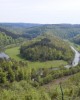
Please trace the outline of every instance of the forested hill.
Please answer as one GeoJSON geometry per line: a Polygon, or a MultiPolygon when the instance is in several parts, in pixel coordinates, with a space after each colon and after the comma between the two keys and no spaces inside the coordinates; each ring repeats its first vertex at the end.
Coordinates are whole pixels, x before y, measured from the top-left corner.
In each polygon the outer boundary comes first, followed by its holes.
{"type": "Polygon", "coordinates": [[[12,36],[10,37],[16,38],[21,37],[31,39],[36,37],[42,34],[46,33],[54,35],[64,39],[69,39],[73,38],[79,34],[80,34],[80,25],[76,24],[72,25],[73,24],[36,24],[22,23],[0,23],[0,29],[1,33],[2,31],[6,33],[6,34],[12,36]]]}
{"type": "Polygon", "coordinates": [[[25,28],[28,28],[37,26],[41,26],[43,24],[39,24],[27,23],[0,23],[0,27],[1,26],[5,28],[11,28],[9,27],[18,28],[23,28],[21,27],[25,28]]]}
{"type": "Polygon", "coordinates": [[[23,36],[28,37],[26,36],[32,37],[36,36],[35,37],[41,34],[46,33],[54,35],[59,37],[63,39],[68,39],[72,38],[77,35],[80,34],[80,25],[76,25],[66,24],[53,24],[51,25],[50,23],[49,25],[37,26],[39,27],[27,28],[29,29],[25,30],[25,34],[24,32],[23,36]]]}
{"type": "Polygon", "coordinates": [[[20,53],[22,56],[28,60],[34,61],[38,61],[36,60],[40,61],[55,60],[53,59],[59,60],[63,59],[61,60],[71,61],[73,56],[73,53],[71,49],[67,43],[60,39],[54,36],[46,35],[42,36],[41,36],[32,40],[29,42],[27,42],[21,46],[20,53]]]}
{"type": "Polygon", "coordinates": [[[72,38],[71,41],[75,43],[80,45],[80,34],[78,34],[78,35],[72,38]]]}
{"type": "Polygon", "coordinates": [[[68,69],[63,67],[69,63],[71,64],[72,61],[74,57],[74,54],[69,45],[66,41],[62,41],[65,39],[70,39],[71,41],[76,40],[79,38],[80,34],[80,25],[59,24],[53,25],[33,25],[27,26],[27,24],[21,25],[23,24],[3,23],[5,24],[0,24],[0,51],[6,53],[7,55],[11,55],[9,59],[5,59],[0,58],[0,100],[61,100],[63,96],[64,98],[62,99],[67,100],[80,100],[80,88],[79,90],[80,84],[80,65],[76,66],[77,67],[72,67],[68,69]],[[6,51],[2,51],[5,47],[6,51]],[[63,90],[63,95],[61,93],[63,90]]]}
{"type": "Polygon", "coordinates": [[[17,34],[13,34],[15,33],[9,31],[6,29],[0,27],[0,32],[3,32],[7,35],[12,37],[13,38],[17,38],[21,36],[17,34]]]}
{"type": "Polygon", "coordinates": [[[23,38],[28,39],[32,39],[39,36],[40,35],[47,34],[51,35],[56,36],[62,39],[67,39],[75,43],[80,44],[80,37],[79,39],[80,35],[80,25],[76,24],[72,25],[73,24],[37,24],[23,23],[0,23],[0,32],[4,32],[7,36],[9,36],[13,39],[23,38]]]}
{"type": "Polygon", "coordinates": [[[10,36],[5,34],[4,32],[0,32],[0,49],[3,48],[5,48],[3,47],[7,45],[20,43],[23,41],[23,38],[19,38],[15,39],[10,36]]]}
{"type": "Polygon", "coordinates": [[[0,28],[1,28],[15,34],[21,35],[19,34],[24,34],[27,28],[36,27],[37,26],[41,26],[41,24],[37,24],[25,23],[0,23],[0,28]]]}

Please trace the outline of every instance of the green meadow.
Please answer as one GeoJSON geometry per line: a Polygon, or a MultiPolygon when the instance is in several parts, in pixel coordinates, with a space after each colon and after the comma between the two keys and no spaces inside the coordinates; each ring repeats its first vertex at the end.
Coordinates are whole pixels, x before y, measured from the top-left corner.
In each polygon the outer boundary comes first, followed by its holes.
{"type": "Polygon", "coordinates": [[[18,61],[22,60],[23,61],[25,60],[20,57],[20,52],[19,54],[20,50],[19,51],[20,47],[14,47],[12,48],[6,49],[5,52],[8,56],[18,61]]]}
{"type": "Polygon", "coordinates": [[[54,66],[54,68],[58,67],[62,67],[68,64],[66,63],[68,62],[66,62],[62,60],[55,60],[53,61],[40,62],[28,62],[28,66],[38,68],[36,69],[41,68],[53,68],[54,66]]]}
{"type": "Polygon", "coordinates": [[[28,66],[30,67],[34,67],[38,69],[39,68],[46,68],[57,67],[61,67],[67,65],[67,62],[62,60],[56,60],[43,62],[38,62],[40,61],[35,62],[31,62],[22,58],[21,58],[19,53],[20,51],[20,47],[15,47],[7,49],[6,49],[5,53],[8,55],[10,55],[8,56],[18,61],[23,61],[27,62],[28,66]]]}

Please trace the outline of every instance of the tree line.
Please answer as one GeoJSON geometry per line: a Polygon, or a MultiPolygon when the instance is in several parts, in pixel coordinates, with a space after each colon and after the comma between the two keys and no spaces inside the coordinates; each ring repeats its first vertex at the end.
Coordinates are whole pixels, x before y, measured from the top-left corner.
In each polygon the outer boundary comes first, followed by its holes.
{"type": "Polygon", "coordinates": [[[41,40],[39,37],[40,40],[36,39],[32,42],[28,44],[27,42],[21,46],[20,51],[21,56],[22,56],[28,60],[35,61],[40,61],[55,60],[62,60],[71,61],[73,56],[73,53],[71,49],[68,45],[68,44],[58,38],[54,37],[46,36],[48,37],[44,36],[44,39],[42,36],[41,40]]]}

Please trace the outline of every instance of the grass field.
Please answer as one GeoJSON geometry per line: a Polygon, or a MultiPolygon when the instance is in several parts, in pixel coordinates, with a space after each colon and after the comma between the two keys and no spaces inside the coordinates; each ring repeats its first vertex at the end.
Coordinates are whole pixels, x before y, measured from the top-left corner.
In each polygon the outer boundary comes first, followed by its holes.
{"type": "Polygon", "coordinates": [[[56,67],[54,68],[58,67],[62,67],[68,64],[66,63],[68,62],[66,62],[62,60],[53,60],[55,61],[51,61],[41,62],[28,62],[28,66],[32,67],[41,68],[47,68],[56,67]]]}
{"type": "Polygon", "coordinates": [[[21,61],[25,61],[25,59],[22,59],[20,56],[20,49],[19,51],[20,47],[14,47],[12,48],[6,49],[5,53],[10,57],[18,61],[23,60],[21,61]]]}
{"type": "Polygon", "coordinates": [[[67,62],[62,60],[56,60],[43,62],[31,62],[24,59],[20,57],[19,53],[20,51],[20,49],[19,51],[20,47],[13,47],[15,48],[10,48],[5,51],[6,55],[7,54],[12,58],[18,61],[26,61],[27,62],[29,67],[42,68],[48,68],[55,67],[59,67],[67,65],[67,62]]]}

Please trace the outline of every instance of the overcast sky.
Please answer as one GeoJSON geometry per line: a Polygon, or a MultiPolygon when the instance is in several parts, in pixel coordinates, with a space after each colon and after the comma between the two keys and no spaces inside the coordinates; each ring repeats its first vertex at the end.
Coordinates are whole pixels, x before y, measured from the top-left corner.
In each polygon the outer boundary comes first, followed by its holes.
{"type": "Polygon", "coordinates": [[[43,23],[48,24],[61,23],[65,23],[80,24],[80,0],[0,0],[0,22],[18,22],[33,23],[43,23]]]}

